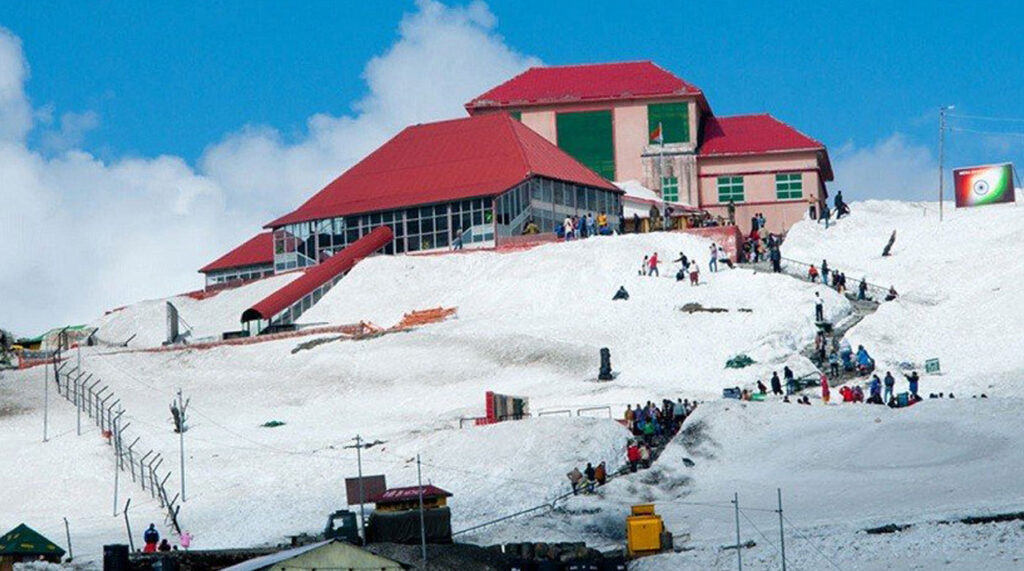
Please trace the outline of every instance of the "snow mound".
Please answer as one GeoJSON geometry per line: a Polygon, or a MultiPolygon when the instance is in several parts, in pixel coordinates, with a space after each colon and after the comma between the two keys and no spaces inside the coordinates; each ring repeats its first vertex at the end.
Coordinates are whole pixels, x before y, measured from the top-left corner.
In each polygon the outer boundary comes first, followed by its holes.
{"type": "MultiPolygon", "coordinates": [[[[166,303],[170,302],[178,309],[179,315],[192,329],[191,340],[212,336],[219,337],[222,332],[240,329],[240,317],[243,311],[301,275],[298,271],[283,275],[263,279],[236,288],[223,290],[212,297],[197,299],[184,295],[139,302],[108,313],[89,325],[99,328],[97,337],[105,343],[119,344],[135,335],[128,345],[132,348],[146,348],[160,346],[166,339],[166,303]]],[[[180,328],[183,333],[187,328],[181,324],[180,328]]]]}
{"type": "Polygon", "coordinates": [[[1024,372],[1024,355],[1017,349],[1024,341],[1024,288],[1018,287],[1024,278],[1024,261],[1017,246],[1024,241],[1024,216],[1015,204],[960,209],[946,208],[944,222],[938,222],[937,203],[911,203],[887,201],[868,201],[851,205],[852,214],[827,229],[807,219],[791,228],[781,251],[785,257],[816,264],[827,258],[830,266],[847,272],[851,284],[866,275],[868,281],[886,287],[892,284],[901,295],[897,302],[887,303],[847,334],[852,344],[864,344],[885,368],[895,369],[904,361],[920,369],[927,358],[940,358],[944,377],[927,377],[921,390],[965,393],[1014,394],[1020,390],[1016,381],[1024,372]],[[891,257],[882,257],[882,250],[894,229],[897,235],[891,257]]]}

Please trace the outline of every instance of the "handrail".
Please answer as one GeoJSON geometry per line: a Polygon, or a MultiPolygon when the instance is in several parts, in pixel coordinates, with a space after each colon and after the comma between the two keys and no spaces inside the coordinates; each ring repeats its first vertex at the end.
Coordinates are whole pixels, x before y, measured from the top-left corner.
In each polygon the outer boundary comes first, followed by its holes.
{"type": "Polygon", "coordinates": [[[613,418],[610,406],[594,406],[592,407],[586,407],[577,409],[576,414],[578,416],[582,416],[581,412],[590,411],[603,410],[607,411],[608,418],[613,418]]]}
{"type": "Polygon", "coordinates": [[[538,412],[537,416],[539,417],[543,416],[559,414],[559,415],[563,413],[570,417],[572,416],[572,411],[569,409],[561,409],[557,410],[553,410],[549,411],[538,412]]]}
{"type": "MultiPolygon", "coordinates": [[[[787,265],[794,265],[807,269],[814,265],[790,258],[782,257],[782,273],[808,281],[810,281],[806,271],[787,271],[787,265]]],[[[872,301],[882,301],[888,294],[889,288],[885,287],[865,281],[868,291],[876,296],[872,301]]],[[[847,292],[856,298],[859,281],[851,277],[852,285],[847,288],[847,292]]],[[[771,261],[765,261],[756,263],[749,262],[748,265],[771,267],[771,261]]]]}

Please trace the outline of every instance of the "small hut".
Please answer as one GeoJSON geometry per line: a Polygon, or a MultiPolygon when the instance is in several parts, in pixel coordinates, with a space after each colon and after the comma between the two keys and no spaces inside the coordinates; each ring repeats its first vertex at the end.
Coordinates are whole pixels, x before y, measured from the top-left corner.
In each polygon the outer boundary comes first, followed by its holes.
{"type": "Polygon", "coordinates": [[[14,563],[37,561],[41,560],[54,563],[59,563],[65,553],[63,549],[23,523],[0,537],[0,571],[13,571],[14,563]]]}

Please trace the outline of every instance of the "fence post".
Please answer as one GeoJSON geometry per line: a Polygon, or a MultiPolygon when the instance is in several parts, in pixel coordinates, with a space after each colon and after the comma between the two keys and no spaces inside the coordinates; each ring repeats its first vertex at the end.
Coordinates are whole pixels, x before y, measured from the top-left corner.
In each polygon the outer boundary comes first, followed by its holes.
{"type": "Polygon", "coordinates": [[[146,491],[144,464],[145,460],[154,452],[150,449],[145,455],[140,458],[139,462],[140,470],[140,478],[142,489],[146,491]]]}

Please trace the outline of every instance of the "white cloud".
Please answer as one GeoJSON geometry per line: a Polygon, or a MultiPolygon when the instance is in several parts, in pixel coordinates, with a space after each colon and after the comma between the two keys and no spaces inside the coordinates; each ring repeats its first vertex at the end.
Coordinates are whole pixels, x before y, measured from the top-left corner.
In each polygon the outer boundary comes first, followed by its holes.
{"type": "Polygon", "coordinates": [[[868,198],[878,198],[904,200],[937,200],[938,164],[929,147],[913,143],[901,134],[897,133],[868,147],[856,147],[849,143],[834,152],[835,181],[831,188],[843,191],[846,200],[856,200],[868,198]]]}
{"type": "Polygon", "coordinates": [[[288,144],[275,128],[248,125],[207,148],[196,169],[178,157],[124,158],[107,163],[77,148],[86,132],[100,120],[89,112],[61,114],[61,128],[42,137],[44,150],[30,147],[27,134],[55,112],[47,108],[33,109],[23,90],[29,74],[19,39],[0,27],[0,241],[3,270],[0,274],[0,325],[25,334],[62,324],[89,321],[105,310],[144,298],[173,294],[201,286],[196,269],[253,233],[271,219],[291,209],[407,124],[464,115],[463,102],[538,61],[510,50],[495,32],[496,19],[482,2],[455,8],[425,0],[401,20],[397,42],[367,64],[363,75],[370,91],[349,116],[314,115],[307,122],[308,131],[300,140],[288,144]],[[61,151],[50,157],[41,151],[61,151]]]}

